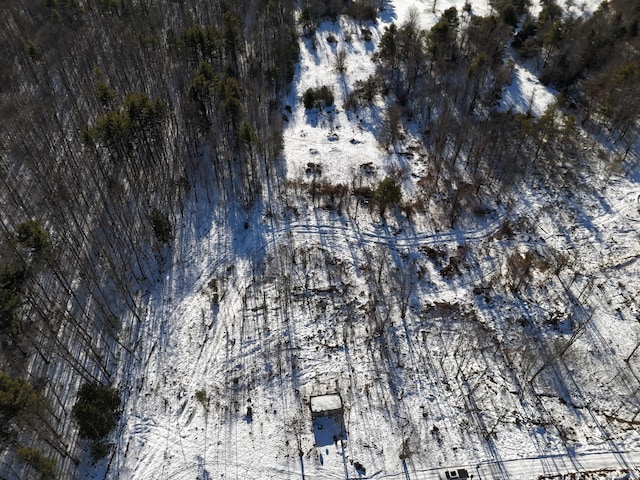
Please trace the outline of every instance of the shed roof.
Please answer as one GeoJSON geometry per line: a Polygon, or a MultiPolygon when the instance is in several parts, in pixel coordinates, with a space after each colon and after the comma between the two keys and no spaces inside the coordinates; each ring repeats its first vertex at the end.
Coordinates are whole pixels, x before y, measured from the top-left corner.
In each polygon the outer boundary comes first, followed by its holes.
{"type": "Polygon", "coordinates": [[[342,402],[341,398],[339,394],[330,394],[326,395],[314,396],[310,398],[310,405],[312,413],[319,413],[323,412],[332,411],[342,410],[342,402]]]}

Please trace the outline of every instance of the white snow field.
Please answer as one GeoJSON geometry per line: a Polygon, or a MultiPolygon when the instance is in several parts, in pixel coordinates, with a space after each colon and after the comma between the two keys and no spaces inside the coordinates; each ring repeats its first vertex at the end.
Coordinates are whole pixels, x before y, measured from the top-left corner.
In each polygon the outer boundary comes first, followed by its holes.
{"type": "MultiPolygon", "coordinates": [[[[398,212],[382,222],[375,211],[349,203],[342,212],[296,192],[309,182],[309,163],[322,167],[316,174],[332,184],[352,184],[364,168],[377,181],[398,165],[417,173],[427,154],[401,155],[413,145],[410,135],[394,154],[380,148],[375,137],[384,105],[353,115],[342,107],[347,90],[375,70],[371,58],[385,26],[404,20],[410,7],[417,7],[427,29],[449,5],[461,9],[465,1],[437,0],[435,16],[432,1],[390,0],[378,23],[367,25],[373,40],[362,39],[360,26],[345,19],[321,25],[316,44],[302,39],[300,62],[290,98],[284,150],[288,188],[272,186],[250,216],[239,215],[233,207],[212,209],[203,192],[192,192],[177,229],[176,247],[158,275],[158,288],[139,294],[140,316],[126,322],[123,334],[136,348],[122,351],[117,387],[125,394],[113,455],[98,465],[86,467],[86,477],[127,480],[212,479],[437,479],[452,469],[465,468],[478,479],[539,479],[583,471],[573,478],[637,478],[640,458],[639,354],[632,355],[640,339],[638,295],[640,271],[638,177],[617,175],[560,199],[534,189],[451,231],[436,231],[429,215],[415,213],[410,220],[398,212]],[[555,275],[534,268],[527,295],[490,295],[485,287],[507,282],[507,257],[517,251],[557,260],[555,275]],[[337,104],[333,113],[308,116],[299,101],[303,91],[326,83],[333,86],[337,104]],[[339,393],[343,403],[342,418],[312,421],[309,401],[312,396],[339,393]],[[332,68],[336,48],[347,50],[346,73],[338,74],[332,68]],[[454,258],[463,258],[459,274],[448,278],[439,273],[454,258]],[[537,326],[544,321],[550,326],[543,333],[537,326]],[[513,232],[505,234],[507,217],[513,232]],[[326,42],[331,32],[338,43],[326,42]],[[344,433],[336,435],[343,420],[344,433]]],[[[524,66],[516,65],[512,84],[504,93],[500,108],[542,113],[554,98],[524,66]]],[[[471,0],[474,15],[490,12],[485,0],[471,0]]],[[[570,7],[588,13],[598,6],[592,1],[570,7]]],[[[406,198],[413,194],[410,179],[402,187],[406,198]]]]}

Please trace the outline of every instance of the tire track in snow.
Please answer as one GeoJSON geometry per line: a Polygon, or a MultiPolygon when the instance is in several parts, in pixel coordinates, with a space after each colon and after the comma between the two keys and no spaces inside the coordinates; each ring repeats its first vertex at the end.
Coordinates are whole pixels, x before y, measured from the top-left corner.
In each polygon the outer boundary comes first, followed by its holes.
{"type": "Polygon", "coordinates": [[[396,235],[383,234],[374,231],[345,226],[336,226],[332,224],[313,224],[309,223],[299,224],[293,223],[287,226],[280,227],[272,232],[281,235],[287,233],[298,235],[330,237],[356,238],[364,244],[387,245],[399,248],[409,248],[426,246],[455,241],[460,242],[480,241],[488,237],[499,229],[502,219],[497,219],[484,226],[473,230],[461,231],[454,231],[439,233],[421,233],[410,236],[404,236],[401,231],[396,235]]]}
{"type": "Polygon", "coordinates": [[[248,258],[254,258],[258,254],[269,250],[284,240],[291,241],[294,236],[301,237],[321,238],[325,241],[330,238],[337,242],[346,239],[349,244],[353,239],[363,245],[386,245],[397,249],[410,248],[417,248],[451,242],[464,243],[482,241],[498,231],[502,222],[502,218],[498,218],[479,228],[466,231],[462,230],[438,233],[420,233],[409,236],[400,231],[396,234],[385,234],[370,230],[364,230],[353,224],[337,226],[331,223],[299,223],[293,222],[265,229],[260,241],[250,242],[249,246],[242,251],[226,252],[204,266],[197,280],[204,285],[213,273],[227,267],[230,263],[237,262],[239,253],[248,258]]]}
{"type": "Polygon", "coordinates": [[[305,238],[314,239],[322,239],[327,248],[345,241],[350,247],[355,243],[361,246],[369,245],[388,246],[397,249],[406,249],[423,247],[456,241],[459,244],[483,241],[498,231],[503,221],[503,217],[499,217],[476,229],[451,231],[436,233],[416,233],[409,235],[400,230],[390,234],[376,231],[376,228],[364,229],[353,223],[337,225],[333,223],[287,222],[281,225],[277,225],[273,222],[263,228],[256,238],[249,238],[244,242],[245,246],[242,250],[228,248],[226,252],[218,254],[215,258],[203,266],[192,291],[202,290],[213,275],[222,273],[231,264],[237,263],[240,256],[254,259],[265,252],[274,251],[274,247],[285,241],[292,242],[295,236],[298,241],[305,238]]]}

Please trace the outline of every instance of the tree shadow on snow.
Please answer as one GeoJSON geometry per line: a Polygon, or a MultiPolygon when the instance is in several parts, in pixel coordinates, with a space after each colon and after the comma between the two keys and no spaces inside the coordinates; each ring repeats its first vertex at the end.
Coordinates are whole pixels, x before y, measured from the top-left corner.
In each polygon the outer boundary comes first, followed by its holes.
{"type": "Polygon", "coordinates": [[[379,12],[378,15],[379,20],[384,23],[390,23],[398,21],[397,13],[393,4],[389,1],[384,1],[382,8],[379,12]]]}
{"type": "Polygon", "coordinates": [[[337,445],[337,442],[341,440],[346,440],[346,435],[343,418],[341,414],[337,414],[330,416],[321,416],[313,419],[313,430],[316,447],[322,447],[334,444],[337,445]]]}

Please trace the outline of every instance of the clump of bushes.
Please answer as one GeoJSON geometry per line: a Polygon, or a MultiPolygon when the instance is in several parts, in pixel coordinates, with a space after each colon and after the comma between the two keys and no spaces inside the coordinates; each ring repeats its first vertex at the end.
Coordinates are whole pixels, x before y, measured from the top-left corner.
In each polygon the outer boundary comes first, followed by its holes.
{"type": "Polygon", "coordinates": [[[349,3],[344,12],[347,15],[359,21],[376,21],[378,13],[378,9],[372,2],[366,1],[361,1],[355,2],[355,1],[349,3]]]}
{"type": "Polygon", "coordinates": [[[207,394],[205,389],[200,389],[195,392],[195,397],[198,402],[199,402],[206,408],[209,401],[209,398],[207,394]]]}
{"type": "Polygon", "coordinates": [[[345,108],[350,109],[354,109],[362,105],[369,105],[373,103],[377,94],[380,90],[380,80],[376,75],[372,75],[364,80],[359,80],[355,82],[353,91],[349,95],[345,104],[345,108]]]}
{"type": "Polygon", "coordinates": [[[299,21],[303,28],[305,34],[315,33],[315,27],[324,19],[328,19],[335,21],[339,15],[343,14],[351,17],[359,21],[376,21],[378,10],[375,2],[368,0],[349,1],[347,0],[306,0],[303,4],[299,21]]]}
{"type": "Polygon", "coordinates": [[[30,465],[38,474],[40,480],[53,480],[57,478],[56,472],[57,466],[56,461],[52,458],[44,456],[38,448],[21,447],[16,450],[16,456],[22,461],[30,465]]]}
{"type": "Polygon", "coordinates": [[[93,460],[96,461],[106,457],[110,450],[113,445],[107,442],[99,441],[94,441],[91,445],[91,455],[93,460]]]}
{"type": "Polygon", "coordinates": [[[179,32],[178,45],[188,53],[193,60],[200,61],[211,61],[217,59],[223,54],[224,48],[224,44],[223,33],[215,27],[211,26],[194,25],[179,32]]]}
{"type": "Polygon", "coordinates": [[[401,187],[393,177],[385,177],[378,185],[374,191],[373,198],[379,208],[380,215],[384,217],[385,212],[388,207],[397,205],[401,199],[401,187]]]}
{"type": "Polygon", "coordinates": [[[104,81],[100,81],[97,86],[96,91],[96,95],[101,104],[106,106],[111,104],[118,97],[117,92],[113,89],[104,81]]]}
{"type": "Polygon", "coordinates": [[[192,82],[188,94],[190,99],[199,104],[200,112],[207,120],[207,104],[213,99],[219,102],[222,109],[235,124],[244,114],[244,108],[241,99],[241,90],[240,86],[235,78],[227,73],[223,74],[216,71],[213,65],[207,62],[201,62],[198,68],[197,73],[192,82]]]}
{"type": "Polygon", "coordinates": [[[159,242],[164,243],[169,243],[173,236],[173,228],[171,223],[167,215],[160,211],[158,208],[154,207],[151,213],[150,218],[151,225],[155,236],[159,242]]]}
{"type": "Polygon", "coordinates": [[[19,224],[16,228],[16,235],[18,244],[26,248],[33,250],[34,253],[39,254],[44,252],[50,248],[50,238],[48,233],[38,221],[30,219],[19,224]]]}
{"type": "Polygon", "coordinates": [[[304,107],[308,110],[316,108],[325,108],[334,105],[334,98],[333,93],[328,86],[322,86],[318,88],[309,88],[304,93],[302,99],[304,107]]]}
{"type": "MultiPolygon", "coordinates": [[[[0,330],[12,326],[16,309],[20,303],[20,297],[23,284],[27,274],[24,268],[14,266],[10,264],[0,264],[0,330]]],[[[0,389],[3,387],[0,383],[0,389]]]]}
{"type": "Polygon", "coordinates": [[[8,425],[9,421],[28,409],[38,406],[42,400],[42,396],[33,387],[27,380],[20,378],[12,378],[3,372],[0,372],[0,424],[8,425]]]}
{"type": "Polygon", "coordinates": [[[160,123],[167,113],[167,107],[161,99],[151,100],[146,93],[131,93],[126,96],[120,105],[113,109],[104,113],[98,117],[94,126],[84,125],[82,133],[82,137],[85,144],[92,145],[99,143],[111,148],[130,146],[132,142],[144,132],[151,130],[160,123]]]}
{"type": "Polygon", "coordinates": [[[111,430],[115,427],[117,419],[117,413],[120,406],[120,399],[116,390],[107,386],[95,383],[85,383],[79,390],[76,402],[72,410],[72,414],[79,427],[79,432],[81,436],[97,442],[107,436],[111,430]]]}

